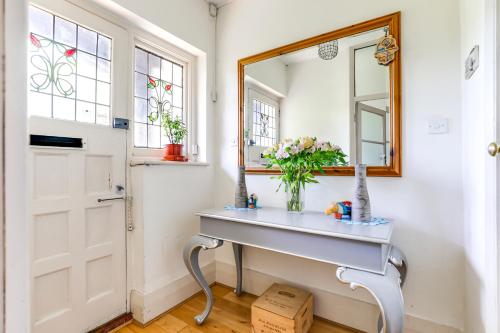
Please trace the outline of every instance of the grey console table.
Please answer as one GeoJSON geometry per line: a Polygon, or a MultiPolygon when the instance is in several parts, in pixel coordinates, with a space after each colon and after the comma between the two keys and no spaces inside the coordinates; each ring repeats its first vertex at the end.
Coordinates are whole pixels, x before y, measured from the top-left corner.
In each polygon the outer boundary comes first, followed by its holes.
{"type": "Polygon", "coordinates": [[[405,256],[401,251],[390,243],[393,227],[392,223],[374,226],[360,225],[352,225],[336,222],[333,218],[318,212],[290,213],[285,210],[276,208],[264,208],[251,211],[215,209],[207,210],[197,214],[200,218],[200,233],[192,237],[185,246],[183,254],[186,267],[204,291],[207,301],[204,311],[195,317],[197,324],[202,325],[210,313],[214,302],[212,293],[199,267],[198,256],[201,249],[205,250],[214,249],[221,246],[224,241],[232,242],[235,258],[237,277],[235,293],[239,296],[242,291],[242,256],[243,246],[251,246],[332,264],[337,265],[336,278],[343,283],[348,284],[353,290],[359,287],[368,290],[373,296],[379,305],[381,312],[378,323],[378,332],[403,333],[404,305],[401,290],[406,274],[407,265],[405,256]]]}

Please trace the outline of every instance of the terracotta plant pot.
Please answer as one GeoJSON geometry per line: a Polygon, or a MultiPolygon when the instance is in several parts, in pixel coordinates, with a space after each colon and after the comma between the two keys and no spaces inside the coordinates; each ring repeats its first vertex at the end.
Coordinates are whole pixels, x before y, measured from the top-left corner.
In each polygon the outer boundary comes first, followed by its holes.
{"type": "Polygon", "coordinates": [[[176,161],[183,162],[187,161],[187,158],[182,154],[183,150],[183,144],[167,144],[164,149],[164,155],[163,159],[165,160],[172,161],[176,161]]]}

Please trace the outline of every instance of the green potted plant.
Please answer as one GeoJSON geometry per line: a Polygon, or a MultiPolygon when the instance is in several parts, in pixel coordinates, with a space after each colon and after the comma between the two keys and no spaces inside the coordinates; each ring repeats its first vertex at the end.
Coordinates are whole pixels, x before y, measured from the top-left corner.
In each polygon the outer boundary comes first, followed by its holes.
{"type": "Polygon", "coordinates": [[[277,190],[278,191],[283,184],[287,195],[287,210],[293,212],[301,212],[304,208],[304,204],[303,191],[307,183],[319,183],[315,178],[315,172],[324,173],[323,166],[343,166],[347,164],[346,159],[347,155],[343,153],[340,147],[327,142],[322,142],[310,137],[304,137],[294,140],[288,139],[274,146],[267,149],[263,154],[268,161],[267,168],[279,167],[281,174],[277,177],[281,182],[277,190]]]}
{"type": "Polygon", "coordinates": [[[162,116],[161,123],[163,128],[168,138],[170,143],[165,145],[164,152],[164,159],[170,161],[187,161],[187,158],[183,154],[183,141],[186,136],[188,132],[187,128],[183,121],[178,117],[173,117],[170,111],[162,112],[162,116]]]}

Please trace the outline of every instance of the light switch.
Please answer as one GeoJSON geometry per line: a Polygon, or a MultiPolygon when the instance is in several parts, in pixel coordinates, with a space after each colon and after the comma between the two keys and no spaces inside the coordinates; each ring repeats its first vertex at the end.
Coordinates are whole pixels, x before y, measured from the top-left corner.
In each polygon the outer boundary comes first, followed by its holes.
{"type": "Polygon", "coordinates": [[[449,132],[448,119],[444,118],[440,118],[440,119],[429,120],[428,123],[428,133],[431,134],[445,134],[449,132]]]}

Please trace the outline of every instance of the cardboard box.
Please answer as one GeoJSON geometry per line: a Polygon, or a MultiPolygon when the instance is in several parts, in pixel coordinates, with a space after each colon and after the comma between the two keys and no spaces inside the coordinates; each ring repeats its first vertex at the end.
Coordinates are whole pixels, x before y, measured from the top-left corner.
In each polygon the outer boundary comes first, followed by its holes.
{"type": "Polygon", "coordinates": [[[313,321],[313,297],[310,292],[296,288],[281,284],[274,284],[261,296],[251,305],[251,313],[252,333],[307,333],[311,326],[313,321]]]}

